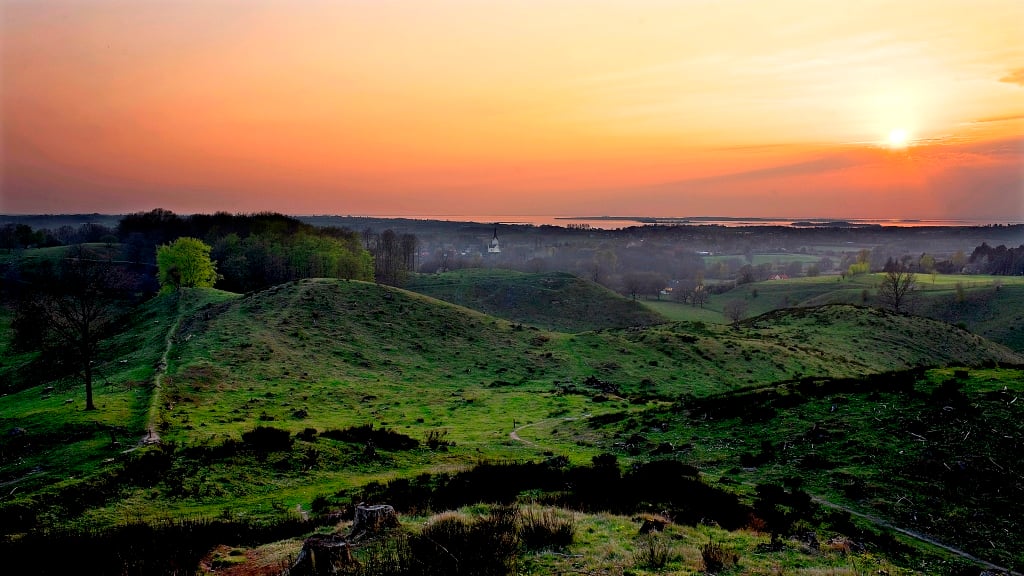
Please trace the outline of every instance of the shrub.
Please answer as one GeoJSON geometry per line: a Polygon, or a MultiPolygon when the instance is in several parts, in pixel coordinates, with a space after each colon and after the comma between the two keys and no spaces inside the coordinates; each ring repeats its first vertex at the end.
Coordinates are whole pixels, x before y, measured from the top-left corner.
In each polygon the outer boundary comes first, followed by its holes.
{"type": "Polygon", "coordinates": [[[530,549],[555,548],[565,548],[572,544],[575,534],[575,518],[571,515],[567,517],[557,514],[553,508],[538,510],[532,507],[528,507],[520,514],[520,528],[519,533],[520,539],[524,546],[530,549]]]}
{"type": "Polygon", "coordinates": [[[436,450],[438,449],[445,450],[450,446],[454,446],[454,442],[447,439],[448,434],[448,430],[428,430],[425,434],[425,444],[431,449],[436,450]]]}
{"type": "Polygon", "coordinates": [[[266,452],[283,451],[290,449],[293,441],[289,431],[272,427],[257,426],[256,428],[248,432],[242,433],[242,439],[246,446],[254,450],[266,452]]]}
{"type": "Polygon", "coordinates": [[[333,429],[322,432],[320,436],[348,443],[367,444],[383,450],[396,451],[416,449],[420,443],[415,439],[406,435],[384,428],[374,429],[372,423],[361,426],[350,427],[341,430],[333,429]]]}
{"type": "Polygon", "coordinates": [[[650,533],[642,536],[638,539],[637,546],[633,554],[634,563],[639,566],[650,569],[658,570],[664,568],[672,558],[670,543],[663,535],[656,533],[650,533]]]}
{"type": "Polygon", "coordinates": [[[418,535],[410,536],[409,545],[413,567],[412,573],[427,575],[446,575],[503,576],[512,573],[515,558],[520,547],[516,528],[517,509],[512,506],[493,506],[489,514],[473,519],[456,512],[447,512],[433,517],[418,535]]]}
{"type": "Polygon", "coordinates": [[[714,543],[709,536],[709,542],[701,547],[701,554],[705,571],[715,573],[724,569],[729,559],[724,548],[719,544],[714,543]]]}

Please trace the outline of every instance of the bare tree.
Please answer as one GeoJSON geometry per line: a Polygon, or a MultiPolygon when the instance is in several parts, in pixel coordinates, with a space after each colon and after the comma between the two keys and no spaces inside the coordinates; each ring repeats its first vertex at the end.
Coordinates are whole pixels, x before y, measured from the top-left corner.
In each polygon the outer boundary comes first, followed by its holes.
{"type": "Polygon", "coordinates": [[[888,267],[878,286],[878,298],[884,306],[898,313],[905,311],[913,295],[916,285],[916,276],[905,263],[895,263],[888,267]]]}
{"type": "Polygon", "coordinates": [[[118,294],[127,284],[124,275],[118,266],[86,257],[80,249],[72,249],[71,255],[62,262],[59,275],[55,282],[41,290],[38,306],[54,346],[66,356],[81,373],[84,380],[86,397],[86,410],[96,410],[93,398],[93,365],[101,339],[108,335],[118,315],[119,301],[118,294]]]}
{"type": "Polygon", "coordinates": [[[748,305],[746,301],[741,299],[734,299],[724,303],[722,314],[734,324],[738,322],[744,318],[747,312],[748,305]]]}
{"type": "Polygon", "coordinates": [[[693,288],[690,296],[690,300],[693,307],[697,307],[698,306],[702,308],[707,301],[709,295],[703,283],[699,283],[693,288]]]}

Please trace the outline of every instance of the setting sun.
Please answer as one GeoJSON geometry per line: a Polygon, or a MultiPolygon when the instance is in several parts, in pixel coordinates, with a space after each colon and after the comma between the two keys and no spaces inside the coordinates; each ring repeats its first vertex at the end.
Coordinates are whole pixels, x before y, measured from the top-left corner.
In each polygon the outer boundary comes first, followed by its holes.
{"type": "Polygon", "coordinates": [[[910,135],[902,128],[895,128],[889,132],[889,148],[895,149],[906,148],[910,140],[910,135]]]}
{"type": "Polygon", "coordinates": [[[907,131],[903,129],[894,129],[890,131],[888,138],[888,144],[890,148],[899,149],[907,146],[909,140],[907,131]]]}

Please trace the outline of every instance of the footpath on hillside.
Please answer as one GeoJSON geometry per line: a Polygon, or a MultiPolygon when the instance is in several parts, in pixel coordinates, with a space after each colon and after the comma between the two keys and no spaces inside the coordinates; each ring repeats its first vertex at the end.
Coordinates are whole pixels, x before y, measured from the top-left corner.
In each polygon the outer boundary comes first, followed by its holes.
{"type": "Polygon", "coordinates": [[[157,365],[157,369],[153,381],[153,389],[146,421],[146,432],[140,441],[141,445],[159,444],[161,440],[157,430],[162,392],[163,379],[168,367],[170,352],[173,346],[175,336],[180,327],[184,314],[179,295],[175,302],[177,313],[174,321],[166,334],[164,351],[157,365]]]}
{"type": "Polygon", "coordinates": [[[518,432],[523,429],[535,426],[552,422],[566,422],[589,418],[592,415],[588,413],[578,417],[551,418],[532,423],[519,425],[512,430],[509,435],[510,439],[524,444],[530,446],[539,447],[539,445],[533,442],[524,439],[519,436],[518,432]]]}

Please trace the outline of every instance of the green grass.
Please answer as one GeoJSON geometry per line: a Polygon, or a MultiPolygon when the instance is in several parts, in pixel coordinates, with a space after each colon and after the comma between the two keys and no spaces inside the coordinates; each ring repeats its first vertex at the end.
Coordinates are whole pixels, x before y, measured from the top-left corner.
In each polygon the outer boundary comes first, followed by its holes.
{"type": "MultiPolygon", "coordinates": [[[[409,291],[360,282],[318,279],[294,282],[243,297],[213,290],[195,290],[151,300],[136,311],[129,330],[107,343],[95,413],[81,411],[77,387],[41,400],[39,387],[0,399],[3,428],[23,427],[38,443],[15,459],[3,460],[0,481],[19,488],[4,502],[37,506],[52,522],[110,524],[128,516],[146,518],[231,515],[272,518],[299,505],[308,510],[315,496],[420,473],[462,469],[482,459],[501,460],[563,455],[576,464],[613,448],[606,430],[585,424],[617,412],[630,422],[679,398],[700,397],[809,376],[848,377],[926,365],[1020,362],[1020,356],[966,332],[927,319],[889,314],[875,309],[841,305],[780,311],[730,327],[712,323],[671,322],[643,328],[607,329],[569,334],[522,326],[409,291]],[[453,445],[445,449],[375,450],[326,438],[298,440],[287,450],[263,454],[248,449],[221,449],[257,426],[272,426],[297,434],[310,427],[320,432],[371,423],[422,441],[429,432],[442,432],[453,445]],[[156,412],[165,446],[123,454],[101,429],[117,423],[133,438],[141,437],[151,396],[149,388],[170,327],[180,318],[156,412]],[[67,515],[38,503],[85,488],[92,495],[84,512],[67,515]],[[145,481],[119,481],[147,454],[168,458],[166,467],[145,481]],[[520,428],[521,443],[509,437],[514,422],[520,428]]],[[[691,439],[697,427],[662,432],[667,441],[694,444],[693,453],[709,471],[729,470],[728,454],[715,454],[691,439]]]]}
{"type": "Polygon", "coordinates": [[[539,273],[525,273],[508,270],[480,269],[467,269],[439,274],[415,276],[406,287],[410,290],[514,322],[522,323],[554,331],[575,332],[605,328],[615,328],[655,324],[665,321],[661,316],[597,284],[563,272],[539,273]]]}
{"type": "Polygon", "coordinates": [[[971,369],[967,378],[955,378],[954,368],[931,370],[910,389],[863,390],[839,389],[829,394],[802,394],[799,387],[780,387],[778,399],[746,394],[753,402],[741,416],[715,416],[695,407],[687,411],[655,408],[611,424],[567,423],[566,434],[585,434],[608,451],[639,432],[644,442],[632,452],[644,453],[668,442],[708,475],[750,492],[755,483],[800,479],[805,490],[828,500],[937,538],[1004,565],[1024,567],[1024,556],[1018,547],[1024,498],[1018,475],[1023,465],[1019,444],[1024,435],[1024,405],[1014,399],[1024,394],[1024,369],[971,369]],[[941,392],[942,382],[957,381],[965,396],[941,392]]]}
{"type": "MultiPolygon", "coordinates": [[[[55,266],[65,257],[67,252],[76,246],[54,246],[56,247],[34,248],[19,250],[0,250],[0,265],[20,260],[22,264],[30,266],[45,262],[55,266]]],[[[120,253],[121,247],[119,243],[88,243],[80,245],[97,258],[116,258],[120,253]]]]}
{"type": "MultiPolygon", "coordinates": [[[[1011,276],[918,274],[916,290],[910,302],[911,313],[958,325],[1019,352],[1024,349],[1024,293],[1024,278],[1011,276]]],[[[644,305],[672,320],[729,323],[721,311],[728,301],[739,299],[747,303],[747,318],[782,308],[816,306],[827,304],[848,304],[880,306],[876,291],[883,274],[864,274],[843,279],[838,276],[805,277],[760,282],[742,285],[724,294],[712,295],[704,308],[695,308],[690,305],[667,301],[643,301],[644,305]]]]}
{"type": "MultiPolygon", "coordinates": [[[[766,533],[748,529],[729,531],[713,526],[685,526],[669,522],[664,531],[648,535],[639,534],[644,515],[626,516],[607,513],[587,513],[543,506],[533,503],[520,503],[520,515],[530,510],[572,520],[576,528],[572,544],[563,548],[532,550],[520,549],[514,573],[524,575],[575,574],[618,574],[641,576],[657,574],[692,575],[706,574],[701,549],[711,541],[722,548],[729,564],[723,574],[830,576],[853,576],[881,574],[900,575],[933,573],[945,563],[930,556],[917,571],[897,566],[879,554],[866,550],[857,550],[858,543],[842,537],[829,541],[835,534],[820,534],[821,546],[816,550],[804,543],[788,540],[777,543],[775,549],[765,550],[771,537],[766,533]],[[656,569],[646,564],[643,552],[652,543],[666,552],[664,566],[656,569]]],[[[207,556],[211,560],[234,554],[236,565],[252,568],[269,564],[284,563],[297,556],[302,546],[300,538],[245,549],[218,547],[207,556]]],[[[467,522],[487,514],[489,506],[479,504],[430,516],[418,515],[399,515],[399,533],[419,534],[426,525],[440,518],[457,519],[467,522]]],[[[374,540],[355,543],[354,557],[364,565],[368,564],[374,540]]],[[[343,522],[334,529],[345,534],[350,528],[350,522],[343,522]]]]}
{"type": "MultiPolygon", "coordinates": [[[[151,393],[151,381],[158,361],[163,351],[166,334],[178,310],[179,295],[165,295],[147,302],[135,311],[125,331],[104,343],[95,366],[94,394],[97,411],[84,411],[84,391],[76,378],[68,378],[31,387],[16,393],[0,397],[0,429],[7,433],[16,427],[24,431],[20,437],[32,449],[4,456],[0,463],[0,483],[17,487],[17,493],[30,493],[37,490],[58,489],[101,470],[111,458],[119,458],[124,450],[133,446],[143,434],[151,393]],[[52,392],[46,390],[47,386],[53,386],[52,392]]],[[[182,313],[190,315],[203,306],[236,296],[217,290],[195,290],[180,295],[182,313]]],[[[5,348],[4,364],[25,356],[11,356],[5,348]]]]}
{"type": "MultiPolygon", "coordinates": [[[[306,279],[242,298],[212,290],[188,291],[180,297],[185,316],[175,336],[157,414],[162,439],[180,447],[216,445],[263,424],[297,433],[308,427],[322,430],[375,423],[421,440],[430,431],[443,431],[456,446],[444,453],[405,453],[347,468],[330,469],[332,464],[359,460],[339,447],[325,453],[323,469],[299,475],[296,469],[273,476],[254,461],[228,461],[204,469],[189,499],[170,505],[218,507],[246,502],[256,506],[271,493],[291,504],[309,500],[316,491],[439,466],[465,466],[482,457],[501,459],[531,457],[547,449],[584,462],[599,451],[586,439],[556,433],[563,419],[641,409],[645,403],[687,394],[699,396],[807,376],[853,376],[925,364],[1020,360],[1015,356],[974,336],[921,318],[897,316],[866,308],[836,307],[796,310],[734,328],[708,324],[670,323],[639,330],[606,330],[570,335],[525,328],[414,293],[360,282],[306,279]],[[543,449],[509,439],[513,424],[543,423],[521,433],[529,441],[544,433],[543,449]]],[[[165,295],[139,308],[131,331],[110,342],[98,396],[99,411],[87,414],[75,408],[79,393],[74,387],[42,401],[37,387],[0,400],[6,427],[24,426],[32,434],[50,434],[63,425],[122,426],[130,438],[141,437],[154,367],[163,352],[167,331],[179,314],[175,299],[165,295]]],[[[40,450],[21,463],[4,465],[4,477],[15,478],[38,465],[55,472],[93,467],[116,452],[98,445],[70,450],[77,456],[57,467],[48,463],[64,445],[40,450]]],[[[162,510],[165,505],[148,492],[127,497],[127,504],[162,510]]],[[[96,442],[104,436],[98,431],[85,436],[84,442],[96,442]]]]}

